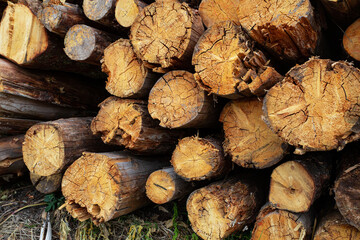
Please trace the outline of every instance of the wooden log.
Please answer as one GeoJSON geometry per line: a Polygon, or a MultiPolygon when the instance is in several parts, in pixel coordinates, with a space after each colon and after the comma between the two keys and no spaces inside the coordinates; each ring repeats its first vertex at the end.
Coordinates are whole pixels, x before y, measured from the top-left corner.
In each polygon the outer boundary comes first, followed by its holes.
{"type": "Polygon", "coordinates": [[[20,176],[24,174],[27,170],[23,160],[22,153],[22,144],[24,140],[24,135],[19,135],[15,136],[7,137],[0,138],[0,176],[9,174],[11,175],[20,176]]]}
{"type": "Polygon", "coordinates": [[[120,39],[107,47],[104,52],[104,56],[102,60],[102,71],[108,75],[108,80],[106,84],[106,90],[112,95],[123,98],[147,98],[149,93],[159,76],[153,73],[150,69],[146,68],[140,59],[136,55],[128,39],[120,39]]]}
{"type": "MultiPolygon", "coordinates": [[[[343,39],[343,44],[344,48],[349,55],[353,58],[358,61],[360,61],[360,18],[359,18],[347,28],[344,34],[343,39]]],[[[360,1],[358,1],[359,3],[359,9],[360,7],[360,1]]]]}
{"type": "Polygon", "coordinates": [[[209,27],[215,23],[226,20],[230,20],[244,28],[254,40],[267,49],[273,55],[281,60],[294,61],[302,61],[307,59],[316,53],[317,47],[319,45],[320,33],[320,29],[319,22],[316,18],[314,10],[309,0],[298,0],[291,2],[284,0],[257,1],[249,0],[238,0],[234,1],[228,0],[203,0],[199,7],[199,12],[206,26],[209,27]]]}
{"type": "Polygon", "coordinates": [[[183,137],[186,131],[171,131],[158,126],[157,121],[153,120],[149,114],[147,108],[147,102],[140,100],[121,99],[116,97],[110,97],[100,104],[101,109],[96,117],[93,121],[91,127],[93,133],[100,135],[104,143],[123,146],[133,151],[144,154],[162,154],[172,152],[179,138],[183,137]]]}
{"type": "Polygon", "coordinates": [[[269,198],[269,202],[279,209],[286,210],[293,212],[308,212],[314,201],[320,197],[329,187],[332,167],[331,158],[328,154],[324,155],[316,154],[318,155],[310,155],[302,157],[296,157],[292,160],[284,163],[274,169],[271,176],[269,198]]]}
{"type": "Polygon", "coordinates": [[[321,2],[325,8],[328,14],[330,15],[332,20],[333,20],[342,27],[346,27],[360,17],[360,1],[358,0],[321,0],[321,2]]]}
{"type": "Polygon", "coordinates": [[[211,240],[221,239],[225,238],[235,231],[241,230],[247,225],[252,223],[255,219],[259,209],[263,203],[263,198],[262,193],[252,178],[244,178],[237,176],[222,181],[216,182],[192,192],[187,201],[187,207],[188,215],[192,228],[201,238],[211,240]]]}
{"type": "MultiPolygon", "coordinates": [[[[19,0],[16,2],[24,5],[28,7],[35,16],[39,16],[40,15],[43,8],[43,5],[41,1],[39,0],[19,0]]],[[[14,3],[16,3],[15,1],[14,3]]]]}
{"type": "Polygon", "coordinates": [[[151,68],[157,72],[165,72],[172,68],[185,69],[189,69],[194,46],[204,31],[204,28],[200,16],[195,10],[190,8],[186,3],[180,3],[175,0],[157,0],[157,1],[145,7],[140,13],[131,27],[130,36],[131,42],[138,57],[143,60],[147,67],[151,68]]]}
{"type": "Polygon", "coordinates": [[[122,31],[124,30],[118,23],[115,18],[115,5],[117,0],[83,0],[83,5],[82,5],[84,13],[86,17],[93,21],[97,22],[109,28],[113,29],[117,31],[122,31]]]}
{"type": "Polygon", "coordinates": [[[261,96],[265,95],[265,91],[272,87],[276,83],[284,78],[274,68],[268,66],[270,62],[262,51],[254,47],[255,43],[240,26],[237,26],[228,20],[224,22],[216,23],[206,30],[197,43],[193,54],[192,63],[195,67],[196,72],[194,76],[199,85],[205,90],[211,93],[224,97],[233,99],[236,98],[256,95],[261,96]]]}
{"type": "Polygon", "coordinates": [[[185,181],[179,176],[177,175],[172,167],[162,169],[158,170],[150,174],[146,182],[146,194],[149,199],[153,202],[157,204],[164,204],[171,201],[178,199],[185,196],[193,190],[193,186],[189,183],[185,181]]]}
{"type": "Polygon", "coordinates": [[[24,133],[32,126],[39,122],[39,120],[20,119],[8,118],[0,117],[0,135],[15,135],[24,133]]]}
{"type": "Polygon", "coordinates": [[[196,181],[214,178],[224,175],[231,169],[231,162],[223,156],[224,154],[221,141],[211,137],[201,138],[197,136],[195,137],[187,137],[180,140],[172,154],[171,163],[176,173],[187,181],[196,181]]]}
{"type": "Polygon", "coordinates": [[[144,2],[140,0],[119,0],[116,2],[115,9],[115,17],[117,21],[121,26],[126,27],[130,27],[133,23],[138,15],[142,10],[142,9],[148,5],[144,2]]]}
{"type": "Polygon", "coordinates": [[[265,240],[282,240],[295,239],[310,240],[312,231],[313,220],[312,216],[310,212],[302,213],[294,213],[287,211],[273,208],[267,203],[260,211],[253,229],[251,240],[259,240],[257,239],[265,240]]]}
{"type": "Polygon", "coordinates": [[[262,101],[254,98],[253,99],[233,100],[226,105],[225,106],[221,113],[219,121],[223,123],[223,128],[225,135],[225,139],[223,147],[226,154],[230,155],[232,161],[240,166],[248,168],[266,168],[274,165],[282,159],[287,152],[287,144],[282,141],[276,134],[271,131],[261,118],[262,114],[262,101]]]}
{"type": "Polygon", "coordinates": [[[303,153],[306,151],[323,151],[335,149],[341,150],[346,144],[359,138],[357,127],[360,114],[358,111],[358,89],[360,89],[360,70],[345,62],[334,62],[330,60],[312,58],[302,65],[298,65],[292,68],[286,75],[283,81],[277,84],[269,90],[264,100],[264,119],[270,128],[276,133],[285,141],[297,148],[296,153],[303,153]]]}
{"type": "Polygon", "coordinates": [[[58,173],[53,175],[47,176],[40,176],[36,174],[30,172],[30,178],[31,182],[36,189],[38,191],[45,194],[49,194],[57,191],[60,190],[63,173],[58,173]]]}
{"type": "Polygon", "coordinates": [[[34,173],[41,176],[48,176],[63,172],[64,169],[74,161],[81,156],[82,152],[87,151],[105,151],[111,148],[102,143],[100,139],[92,134],[90,127],[92,117],[85,117],[83,118],[75,118],[61,119],[54,121],[36,124],[28,130],[25,136],[25,141],[23,145],[23,153],[24,161],[30,172],[34,173]]]}
{"type": "Polygon", "coordinates": [[[214,126],[217,122],[219,109],[216,107],[212,97],[208,96],[197,84],[192,73],[181,70],[174,70],[161,77],[154,85],[149,94],[148,107],[149,112],[152,118],[160,120],[160,126],[170,128],[204,128],[214,126]]]}
{"type": "Polygon", "coordinates": [[[67,56],[72,60],[84,62],[95,65],[101,65],[100,61],[103,56],[105,48],[113,42],[116,38],[115,36],[89,26],[83,24],[79,24],[70,28],[65,37],[64,42],[65,46],[64,50],[67,56]]]}
{"type": "Polygon", "coordinates": [[[348,224],[342,216],[337,210],[333,210],[335,211],[330,212],[322,218],[317,226],[317,229],[315,233],[314,240],[329,240],[340,239],[359,240],[360,238],[360,231],[354,227],[348,224]]]}
{"type": "Polygon", "coordinates": [[[108,221],[119,216],[127,214],[146,205],[150,202],[146,197],[145,188],[147,177],[154,171],[167,165],[167,161],[161,161],[157,158],[146,158],[132,155],[125,152],[111,152],[109,153],[86,153],[71,165],[65,173],[63,177],[62,186],[62,192],[66,200],[67,205],[66,208],[73,217],[81,221],[91,218],[95,224],[108,221]]]}

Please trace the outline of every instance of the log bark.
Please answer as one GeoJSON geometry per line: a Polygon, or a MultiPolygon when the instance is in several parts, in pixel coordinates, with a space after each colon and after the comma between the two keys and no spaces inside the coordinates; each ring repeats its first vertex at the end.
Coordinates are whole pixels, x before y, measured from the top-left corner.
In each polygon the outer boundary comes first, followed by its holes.
{"type": "Polygon", "coordinates": [[[194,47],[204,30],[200,15],[194,10],[188,7],[187,3],[180,3],[175,0],[159,0],[149,5],[142,10],[131,27],[130,36],[131,42],[138,57],[143,60],[147,67],[151,68],[157,72],[165,72],[172,68],[183,69],[188,69],[191,65],[190,63],[194,47]]]}
{"type": "Polygon", "coordinates": [[[314,240],[329,240],[340,239],[359,240],[360,238],[360,231],[354,227],[348,224],[342,216],[337,210],[332,210],[334,211],[330,212],[321,219],[317,227],[317,229],[315,233],[314,240]]]}
{"type": "MultiPolygon", "coordinates": [[[[43,8],[43,5],[41,1],[39,0],[18,0],[17,3],[23,4],[24,5],[28,7],[35,16],[39,16],[40,15],[43,8]]],[[[16,1],[14,2],[15,3],[17,2],[16,1]]]]}
{"type": "Polygon", "coordinates": [[[83,10],[86,17],[109,28],[120,32],[124,30],[118,23],[115,18],[115,5],[117,0],[84,0],[83,3],[83,10]]]}
{"type": "Polygon", "coordinates": [[[150,69],[146,68],[143,63],[136,55],[128,39],[120,39],[107,47],[104,52],[104,56],[102,60],[102,71],[108,75],[108,80],[106,84],[106,88],[109,93],[120,98],[147,98],[151,89],[159,77],[158,75],[153,73],[150,69]]]}
{"type": "Polygon", "coordinates": [[[102,143],[100,139],[92,134],[90,127],[92,117],[85,117],[83,118],[75,118],[61,119],[54,121],[36,124],[28,130],[25,136],[25,141],[23,145],[23,149],[24,161],[30,172],[34,173],[41,176],[48,176],[60,173],[69,165],[74,161],[81,156],[82,152],[87,151],[105,151],[111,148],[102,143]]]}
{"type": "MultiPolygon", "coordinates": [[[[360,17],[359,19],[352,23],[346,30],[343,37],[343,44],[344,48],[349,55],[353,58],[358,61],[360,61],[360,17]]],[[[360,8],[360,1],[358,1],[359,3],[359,10],[360,8]]]]}
{"type": "Polygon", "coordinates": [[[63,173],[58,173],[53,175],[47,176],[40,176],[36,174],[30,172],[30,178],[31,182],[36,189],[38,191],[44,194],[49,194],[57,191],[60,190],[63,173]]]}
{"type": "Polygon", "coordinates": [[[318,154],[316,155],[309,155],[302,158],[298,157],[291,161],[286,162],[275,168],[272,173],[271,177],[269,198],[269,202],[279,209],[286,210],[293,212],[308,212],[313,203],[317,199],[328,189],[330,182],[332,167],[331,158],[328,154],[322,155],[318,154]]]}
{"type": "Polygon", "coordinates": [[[65,46],[64,50],[67,56],[71,59],[77,61],[84,62],[95,65],[101,65],[100,61],[103,56],[105,48],[113,42],[117,38],[113,35],[105,32],[83,24],[79,24],[70,28],[65,37],[64,42],[65,46]]]}
{"type": "Polygon", "coordinates": [[[288,211],[275,209],[270,206],[271,205],[266,204],[260,211],[259,215],[257,217],[252,233],[252,240],[259,240],[257,239],[266,240],[293,240],[297,239],[308,240],[311,238],[313,218],[310,212],[302,213],[293,213],[288,211]]]}
{"type": "Polygon", "coordinates": [[[216,107],[212,97],[208,96],[197,84],[192,73],[180,70],[176,70],[167,73],[156,82],[149,94],[148,107],[149,112],[152,118],[160,120],[160,126],[170,128],[204,128],[213,126],[217,123],[218,113],[218,108],[216,107]]]}
{"type": "Polygon", "coordinates": [[[132,151],[144,154],[162,154],[172,152],[175,147],[176,143],[179,138],[183,137],[186,132],[182,131],[172,131],[159,127],[158,123],[150,117],[147,108],[147,102],[140,100],[121,99],[114,97],[110,97],[100,104],[101,108],[97,116],[93,121],[91,127],[93,133],[100,135],[104,143],[123,146],[132,151]]]}
{"type": "Polygon", "coordinates": [[[215,23],[227,20],[231,21],[238,25],[242,25],[252,38],[276,57],[282,60],[299,61],[305,60],[316,53],[316,50],[319,43],[320,35],[320,29],[319,22],[316,18],[313,8],[309,0],[304,1],[298,0],[290,2],[285,0],[277,1],[273,0],[269,1],[238,0],[234,1],[230,0],[203,0],[199,7],[199,12],[206,26],[209,27],[215,23]]]}
{"type": "Polygon", "coordinates": [[[24,135],[19,135],[15,136],[7,137],[0,138],[0,176],[9,174],[11,175],[20,176],[24,174],[27,170],[23,160],[22,153],[22,144],[24,140],[24,135]]]}
{"type": "Polygon", "coordinates": [[[210,93],[232,99],[242,97],[257,96],[261,96],[265,95],[265,91],[272,87],[276,83],[284,78],[276,70],[269,65],[270,60],[265,55],[262,51],[257,49],[254,42],[241,27],[236,25],[229,21],[216,23],[206,30],[198,42],[195,48],[191,64],[195,65],[195,79],[202,88],[210,93]]]}
{"type": "Polygon", "coordinates": [[[81,221],[91,218],[95,224],[108,221],[119,216],[124,215],[144,206],[151,202],[146,198],[145,187],[148,176],[154,171],[167,165],[166,161],[161,161],[157,158],[146,158],[132,155],[125,152],[112,152],[110,153],[86,153],[71,165],[65,173],[62,182],[62,192],[66,200],[67,205],[66,208],[73,217],[81,221]]]}
{"type": "Polygon", "coordinates": [[[172,167],[162,169],[158,170],[150,174],[146,182],[146,194],[149,199],[153,202],[157,204],[164,204],[171,201],[178,199],[185,196],[193,190],[193,186],[189,183],[185,181],[179,176],[177,175],[172,167]]]}
{"type": "Polygon", "coordinates": [[[188,215],[192,228],[201,238],[211,240],[221,239],[225,238],[235,231],[241,230],[247,225],[252,223],[255,219],[259,209],[263,203],[263,199],[262,192],[253,180],[255,179],[236,176],[222,181],[216,182],[193,192],[189,197],[187,201],[187,207],[188,215]]]}
{"type": "Polygon", "coordinates": [[[360,17],[360,11],[359,13],[360,5],[360,1],[358,0],[321,0],[321,1],[325,8],[327,12],[336,23],[343,27],[346,27],[360,17]]]}
{"type": "Polygon", "coordinates": [[[274,165],[282,159],[287,152],[287,144],[280,139],[262,120],[262,101],[252,98],[254,99],[233,100],[226,105],[222,111],[219,119],[223,124],[225,139],[223,147],[226,154],[230,155],[232,161],[240,166],[248,168],[266,168],[274,165]]]}
{"type": "Polygon", "coordinates": [[[296,153],[303,153],[306,151],[323,151],[335,149],[341,150],[346,144],[359,138],[358,120],[360,115],[358,109],[358,90],[360,87],[360,70],[345,62],[334,62],[330,60],[312,58],[302,65],[298,65],[292,68],[286,75],[283,81],[277,84],[269,90],[264,100],[264,119],[270,128],[276,133],[285,141],[297,148],[296,153]]]}
{"type": "Polygon", "coordinates": [[[197,181],[214,178],[225,175],[231,168],[231,162],[223,156],[224,154],[221,141],[209,137],[203,138],[197,137],[187,137],[180,140],[172,154],[171,163],[176,173],[187,181],[197,181]]]}
{"type": "Polygon", "coordinates": [[[0,117],[0,135],[15,135],[24,133],[32,126],[39,122],[39,120],[20,119],[8,118],[0,117]]]}
{"type": "Polygon", "coordinates": [[[117,0],[115,7],[115,17],[118,23],[123,27],[131,27],[131,26],[134,22],[136,18],[143,9],[145,7],[149,5],[144,2],[140,0],[117,0]]]}

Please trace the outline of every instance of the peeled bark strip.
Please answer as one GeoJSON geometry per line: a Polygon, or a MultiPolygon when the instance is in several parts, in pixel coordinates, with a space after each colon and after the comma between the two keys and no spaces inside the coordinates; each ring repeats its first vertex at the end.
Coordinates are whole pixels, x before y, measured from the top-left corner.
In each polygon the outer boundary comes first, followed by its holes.
{"type": "Polygon", "coordinates": [[[159,77],[158,75],[153,73],[152,71],[145,67],[141,60],[136,55],[128,39],[120,39],[107,47],[104,52],[104,56],[102,60],[102,71],[108,75],[108,80],[106,86],[107,91],[112,95],[123,98],[146,98],[154,84],[159,77]]]}
{"type": "Polygon", "coordinates": [[[252,38],[278,58],[291,61],[304,60],[315,54],[320,36],[320,27],[312,7],[309,0],[296,0],[292,1],[282,0],[259,1],[247,0],[238,0],[234,1],[226,0],[203,0],[199,7],[199,12],[206,26],[209,27],[215,23],[226,20],[230,20],[238,25],[242,25],[252,38]]]}
{"type": "Polygon", "coordinates": [[[360,0],[321,0],[321,1],[325,8],[328,13],[335,22],[340,25],[346,27],[358,18],[360,17],[360,0]]]}
{"type": "Polygon", "coordinates": [[[191,64],[195,65],[195,78],[201,87],[207,91],[227,98],[236,98],[255,95],[260,96],[264,95],[266,90],[270,88],[276,83],[284,79],[276,70],[268,65],[269,61],[262,51],[255,48],[255,43],[240,26],[237,26],[229,21],[214,24],[205,32],[199,40],[195,48],[191,64]]]}
{"type": "Polygon", "coordinates": [[[121,26],[126,27],[130,27],[134,22],[139,13],[141,12],[143,8],[147,6],[148,5],[144,2],[140,0],[122,0],[116,2],[115,13],[115,17],[117,21],[121,26]]]}
{"type": "Polygon", "coordinates": [[[70,28],[65,37],[64,42],[65,46],[64,50],[67,56],[72,60],[84,62],[95,65],[101,65],[100,61],[103,56],[105,48],[109,45],[114,41],[115,37],[107,33],[83,24],[79,24],[70,28]]]}
{"type": "Polygon", "coordinates": [[[27,170],[23,160],[22,153],[22,144],[24,140],[24,135],[18,135],[16,136],[15,136],[0,138],[0,176],[10,174],[14,175],[19,176],[26,172],[27,172],[27,170]]]}
{"type": "Polygon", "coordinates": [[[339,239],[360,240],[360,231],[354,227],[348,224],[339,212],[334,210],[322,218],[318,225],[314,238],[314,240],[330,240],[339,239]]]}
{"type": "Polygon", "coordinates": [[[60,190],[63,173],[58,173],[53,175],[47,176],[40,176],[30,172],[30,179],[33,185],[36,189],[38,191],[45,194],[49,194],[57,191],[60,190]]]}
{"type": "MultiPolygon", "coordinates": [[[[348,27],[345,32],[343,38],[343,44],[344,48],[349,55],[355,59],[355,60],[360,61],[360,18],[357,20],[348,27]]],[[[359,10],[360,8],[360,0],[359,2],[359,10]]]]}
{"type": "Polygon", "coordinates": [[[360,70],[345,62],[334,62],[330,60],[312,58],[302,65],[298,65],[292,68],[286,75],[285,79],[269,90],[264,100],[264,115],[266,123],[285,141],[299,149],[295,153],[302,153],[305,151],[323,151],[335,149],[342,149],[346,144],[359,138],[359,133],[358,121],[360,116],[358,99],[360,86],[360,70]]]}
{"type": "Polygon", "coordinates": [[[230,162],[225,159],[221,141],[211,138],[187,137],[180,140],[175,149],[172,155],[171,162],[174,169],[176,173],[187,181],[196,181],[214,178],[223,175],[229,171],[231,166],[230,162]]]}
{"type": "Polygon", "coordinates": [[[225,153],[231,155],[232,161],[240,166],[248,168],[266,168],[274,165],[280,161],[283,158],[287,151],[287,144],[282,141],[262,120],[262,101],[255,99],[245,99],[243,100],[234,100],[228,103],[224,108],[221,113],[219,121],[223,123],[223,127],[225,135],[224,149],[225,153]]]}
{"type": "Polygon", "coordinates": [[[149,112],[152,118],[160,120],[160,126],[170,128],[204,128],[213,126],[217,123],[218,111],[212,97],[207,95],[197,84],[192,73],[180,70],[175,70],[166,74],[157,81],[151,90],[149,95],[148,106],[149,112]]]}
{"type": "Polygon", "coordinates": [[[142,10],[131,27],[130,40],[138,57],[143,60],[147,67],[151,68],[157,72],[165,72],[172,68],[185,69],[189,68],[194,47],[196,43],[204,31],[204,29],[200,15],[196,11],[192,9],[185,3],[180,3],[175,0],[159,0],[149,5],[142,10]]]}
{"type": "Polygon", "coordinates": [[[332,167],[331,162],[332,160],[329,155],[312,155],[299,159],[295,158],[295,160],[289,161],[282,164],[274,169],[271,176],[269,199],[269,202],[279,209],[286,210],[293,212],[307,212],[310,208],[316,199],[320,197],[322,193],[328,189],[330,183],[331,171],[332,167]]]}
{"type": "Polygon", "coordinates": [[[201,238],[212,240],[221,239],[225,238],[235,231],[241,230],[247,225],[253,222],[259,209],[263,203],[262,195],[261,191],[251,179],[237,177],[233,177],[226,180],[220,181],[194,191],[189,197],[187,201],[187,207],[188,215],[192,228],[201,238]]]}
{"type": "Polygon", "coordinates": [[[20,119],[8,118],[0,117],[0,135],[13,135],[25,133],[29,128],[39,122],[39,120],[20,119]]]}
{"type": "Polygon", "coordinates": [[[172,167],[158,170],[150,174],[146,182],[146,194],[149,199],[153,202],[157,204],[164,204],[166,203],[182,197],[191,192],[193,188],[190,183],[186,182],[177,175],[172,167]]]}
{"type": "Polygon", "coordinates": [[[172,131],[159,127],[157,121],[153,120],[149,114],[147,108],[147,102],[140,100],[121,99],[114,97],[110,97],[100,104],[101,108],[97,116],[93,121],[91,127],[93,133],[101,135],[101,137],[104,143],[123,146],[135,152],[151,154],[162,154],[171,152],[175,147],[177,140],[186,134],[184,131],[172,131]]]}
{"type": "Polygon", "coordinates": [[[267,203],[261,210],[257,217],[255,225],[252,232],[252,240],[275,240],[296,240],[300,239],[305,240],[309,240],[311,236],[312,230],[313,220],[309,212],[303,213],[293,213],[288,211],[275,209],[270,207],[267,203]]]}
{"type": "Polygon", "coordinates": [[[146,205],[150,202],[146,197],[145,188],[146,181],[149,175],[156,170],[165,166],[167,163],[155,158],[143,158],[131,155],[125,152],[111,152],[107,153],[86,153],[71,165],[65,173],[63,177],[62,186],[62,192],[66,200],[67,205],[66,208],[73,217],[83,221],[89,218],[96,224],[108,221],[119,216],[127,214],[146,205]]]}
{"type": "Polygon", "coordinates": [[[85,117],[83,118],[75,118],[61,119],[54,121],[36,124],[28,130],[25,136],[25,141],[23,145],[23,149],[24,161],[30,172],[34,173],[41,176],[48,176],[60,173],[70,164],[78,158],[85,151],[101,151],[108,150],[109,146],[104,145],[99,138],[93,135],[90,129],[92,117],[85,117]]]}
{"type": "Polygon", "coordinates": [[[110,28],[112,28],[116,30],[122,30],[121,26],[118,24],[115,18],[115,5],[117,0],[84,0],[82,5],[84,13],[89,19],[97,22],[110,28]]]}

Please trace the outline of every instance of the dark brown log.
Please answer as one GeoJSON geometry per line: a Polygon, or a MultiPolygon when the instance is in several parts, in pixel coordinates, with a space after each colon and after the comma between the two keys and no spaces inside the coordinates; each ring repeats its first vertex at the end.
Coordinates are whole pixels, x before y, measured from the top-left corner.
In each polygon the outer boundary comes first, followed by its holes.
{"type": "Polygon", "coordinates": [[[55,121],[36,124],[28,130],[25,136],[25,141],[23,145],[23,149],[24,161],[30,172],[34,173],[41,176],[48,176],[63,172],[71,163],[81,156],[82,152],[87,151],[105,151],[111,148],[102,143],[100,139],[92,134],[90,127],[92,119],[91,117],[85,117],[83,118],[76,118],[60,119],[55,121]]]}
{"type": "Polygon", "coordinates": [[[0,176],[9,174],[11,175],[20,176],[29,170],[27,170],[23,160],[22,153],[22,144],[24,140],[24,135],[18,135],[10,137],[0,138],[0,176]]]}
{"type": "MultiPolygon", "coordinates": [[[[344,48],[349,55],[355,59],[355,60],[360,61],[360,18],[357,20],[348,27],[345,32],[343,38],[343,44],[344,48]]],[[[360,8],[360,1],[358,1],[359,5],[359,10],[360,8]]]]}
{"type": "Polygon", "coordinates": [[[336,23],[343,27],[346,27],[358,18],[360,17],[360,1],[358,0],[321,0],[321,1],[325,8],[327,12],[336,23]]]}
{"type": "Polygon", "coordinates": [[[133,23],[138,15],[147,4],[144,2],[140,0],[118,0],[117,2],[116,0],[115,11],[115,17],[117,21],[121,26],[126,27],[130,27],[133,23]]]}
{"type": "MultiPolygon", "coordinates": [[[[28,7],[35,16],[39,16],[40,15],[43,8],[42,2],[39,0],[18,0],[17,3],[20,3],[28,7]]],[[[15,1],[14,3],[16,3],[15,1]]]]}
{"type": "Polygon", "coordinates": [[[112,28],[118,31],[123,31],[123,29],[118,23],[115,18],[115,5],[117,0],[83,0],[83,10],[86,17],[93,21],[95,21],[110,28],[112,28]]]}
{"type": "Polygon", "coordinates": [[[135,156],[125,152],[112,152],[110,153],[86,153],[71,165],[65,173],[63,177],[62,186],[62,192],[66,199],[66,208],[73,217],[81,221],[91,218],[95,224],[108,221],[119,216],[124,215],[144,206],[151,202],[146,198],[145,187],[146,181],[149,175],[154,171],[165,166],[169,163],[158,158],[147,158],[135,156]]]}
{"type": "Polygon", "coordinates": [[[38,191],[45,194],[49,194],[57,191],[60,190],[63,173],[58,173],[53,175],[47,176],[40,176],[36,174],[30,172],[30,179],[33,185],[36,189],[38,191]]]}
{"type": "Polygon", "coordinates": [[[39,120],[20,119],[8,118],[0,117],[0,135],[13,135],[25,133],[29,128],[39,122],[39,120]]]}

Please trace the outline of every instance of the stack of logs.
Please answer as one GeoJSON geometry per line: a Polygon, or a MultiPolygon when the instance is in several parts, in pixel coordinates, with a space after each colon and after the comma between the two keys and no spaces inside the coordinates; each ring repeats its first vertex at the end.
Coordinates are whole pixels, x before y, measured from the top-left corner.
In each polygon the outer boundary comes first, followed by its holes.
{"type": "Polygon", "coordinates": [[[222,239],[253,224],[252,239],[360,239],[360,150],[357,142],[360,137],[360,70],[356,67],[360,60],[360,14],[360,1],[300,0],[289,1],[219,0],[188,1],[168,0],[143,1],[138,0],[43,0],[15,0],[5,3],[0,1],[1,18],[0,29],[0,102],[0,176],[22,175],[28,169],[32,183],[40,192],[49,193],[61,189],[66,201],[66,209],[73,217],[82,221],[90,219],[97,225],[152,203],[163,204],[187,196],[187,211],[193,229],[202,239],[222,239]],[[336,28],[346,29],[342,45],[330,46],[327,36],[336,28]],[[325,58],[338,50],[343,53],[331,59],[325,58]]]}

